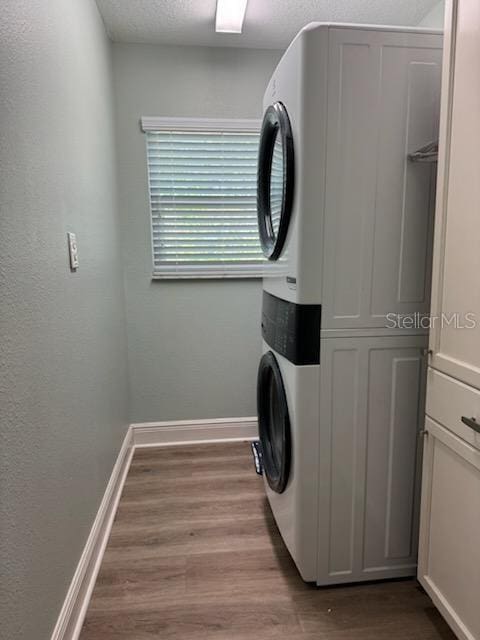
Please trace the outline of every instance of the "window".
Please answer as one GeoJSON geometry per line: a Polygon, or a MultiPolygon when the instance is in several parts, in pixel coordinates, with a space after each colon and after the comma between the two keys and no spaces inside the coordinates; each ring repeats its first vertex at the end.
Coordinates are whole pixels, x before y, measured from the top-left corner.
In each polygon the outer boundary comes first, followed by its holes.
{"type": "Polygon", "coordinates": [[[154,278],[231,277],[259,277],[264,260],[258,237],[256,204],[257,162],[260,122],[253,120],[202,120],[163,118],[142,118],[142,127],[146,134],[154,278]]]}

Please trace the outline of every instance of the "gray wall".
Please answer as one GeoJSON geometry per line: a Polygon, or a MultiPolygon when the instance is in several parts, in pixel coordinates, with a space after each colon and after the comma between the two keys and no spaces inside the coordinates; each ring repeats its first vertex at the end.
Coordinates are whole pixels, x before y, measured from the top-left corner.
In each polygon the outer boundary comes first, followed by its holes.
{"type": "Polygon", "coordinates": [[[425,27],[432,28],[443,29],[444,25],[445,0],[440,0],[428,13],[419,24],[425,27]]]}
{"type": "Polygon", "coordinates": [[[280,52],[210,48],[113,44],[114,80],[117,111],[117,138],[120,204],[122,225],[128,324],[129,366],[131,385],[131,420],[135,422],[178,419],[247,416],[255,414],[255,380],[261,345],[259,328],[261,289],[261,280],[191,281],[151,281],[150,231],[144,135],[139,130],[140,116],[261,117],[264,89],[280,57],[280,52]]]}
{"type": "Polygon", "coordinates": [[[7,640],[48,640],[93,521],[127,425],[126,343],[117,216],[116,212],[110,50],[94,0],[4,0],[0,22],[0,530],[0,638],[7,640]],[[68,269],[66,245],[66,230],[77,231],[81,266],[74,275],[68,269]]]}

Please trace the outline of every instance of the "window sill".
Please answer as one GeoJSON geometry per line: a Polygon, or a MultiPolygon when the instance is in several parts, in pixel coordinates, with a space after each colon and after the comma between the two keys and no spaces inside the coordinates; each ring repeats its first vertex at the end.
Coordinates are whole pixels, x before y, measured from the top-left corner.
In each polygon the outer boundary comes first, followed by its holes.
{"type": "Polygon", "coordinates": [[[198,271],[170,272],[166,271],[161,273],[157,272],[152,274],[151,279],[154,280],[212,280],[235,279],[239,280],[250,279],[263,279],[263,271],[241,271],[237,272],[205,271],[206,272],[198,271]]]}

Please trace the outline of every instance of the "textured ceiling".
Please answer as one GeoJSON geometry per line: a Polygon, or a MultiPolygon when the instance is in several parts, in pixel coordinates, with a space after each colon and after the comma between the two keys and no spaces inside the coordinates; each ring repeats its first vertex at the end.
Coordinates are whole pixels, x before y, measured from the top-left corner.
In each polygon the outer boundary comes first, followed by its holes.
{"type": "Polygon", "coordinates": [[[216,0],[96,0],[110,37],[115,41],[190,45],[223,46],[284,49],[296,34],[305,24],[314,21],[349,22],[401,25],[416,25],[439,0],[249,0],[242,34],[216,34],[214,28],[216,0]]]}

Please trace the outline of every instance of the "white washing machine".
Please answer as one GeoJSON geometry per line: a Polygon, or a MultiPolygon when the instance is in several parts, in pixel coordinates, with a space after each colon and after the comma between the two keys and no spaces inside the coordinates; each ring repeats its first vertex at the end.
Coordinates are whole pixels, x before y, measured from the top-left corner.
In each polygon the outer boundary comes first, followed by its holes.
{"type": "Polygon", "coordinates": [[[267,495],[280,532],[303,578],[321,585],[415,575],[418,515],[420,436],[423,417],[426,331],[415,323],[429,308],[435,165],[411,162],[410,154],[437,139],[442,51],[441,33],[417,29],[313,23],[301,31],[282,58],[266,90],[258,169],[258,218],[261,243],[268,262],[264,272],[262,325],[263,353],[259,369],[257,395],[260,434],[267,495]],[[390,314],[411,319],[401,326],[390,321],[390,314]]]}
{"type": "Polygon", "coordinates": [[[319,440],[319,414],[320,406],[317,400],[320,386],[320,306],[301,307],[268,295],[263,301],[262,325],[264,338],[263,353],[258,372],[257,397],[260,439],[262,447],[265,485],[271,507],[285,543],[295,561],[301,575],[305,581],[316,581],[318,500],[319,496],[317,484],[319,440]],[[299,332],[298,327],[303,327],[307,331],[299,332]]]}

